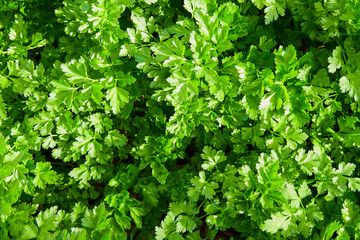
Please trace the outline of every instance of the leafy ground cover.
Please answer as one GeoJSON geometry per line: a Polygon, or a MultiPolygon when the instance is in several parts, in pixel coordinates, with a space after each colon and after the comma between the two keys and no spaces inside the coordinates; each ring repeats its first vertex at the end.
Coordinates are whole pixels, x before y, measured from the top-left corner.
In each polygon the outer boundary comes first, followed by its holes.
{"type": "Polygon", "coordinates": [[[189,240],[212,239],[291,239],[338,240],[360,239],[359,177],[360,117],[360,3],[356,0],[51,0],[1,0],[0,10],[0,239],[150,239],[189,240]]]}

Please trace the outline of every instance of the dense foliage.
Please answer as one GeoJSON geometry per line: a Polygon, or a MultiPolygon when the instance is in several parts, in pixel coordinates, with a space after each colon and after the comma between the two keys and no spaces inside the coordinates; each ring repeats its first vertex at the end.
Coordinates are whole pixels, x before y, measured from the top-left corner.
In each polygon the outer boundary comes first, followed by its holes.
{"type": "Polygon", "coordinates": [[[231,239],[360,239],[360,182],[358,165],[360,161],[360,2],[355,0],[52,0],[1,0],[0,9],[0,239],[168,239],[172,240],[231,239]]]}

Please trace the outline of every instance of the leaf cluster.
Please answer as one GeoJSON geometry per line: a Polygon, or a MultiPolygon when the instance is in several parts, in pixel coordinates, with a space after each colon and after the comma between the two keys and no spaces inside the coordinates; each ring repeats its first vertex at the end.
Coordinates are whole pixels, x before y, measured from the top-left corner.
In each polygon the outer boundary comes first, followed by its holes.
{"type": "Polygon", "coordinates": [[[167,239],[171,240],[230,239],[360,239],[360,180],[359,173],[360,123],[360,3],[355,0],[302,1],[298,0],[183,0],[74,0],[38,1],[29,0],[3,1],[0,7],[0,161],[0,239],[167,239]]]}

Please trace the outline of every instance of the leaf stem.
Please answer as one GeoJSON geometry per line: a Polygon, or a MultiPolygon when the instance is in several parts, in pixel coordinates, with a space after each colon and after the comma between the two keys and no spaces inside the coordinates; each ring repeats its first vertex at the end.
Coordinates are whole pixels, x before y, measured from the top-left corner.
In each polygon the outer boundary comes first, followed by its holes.
{"type": "Polygon", "coordinates": [[[2,74],[6,71],[7,67],[6,65],[4,68],[5,69],[2,69],[0,73],[2,74]]]}

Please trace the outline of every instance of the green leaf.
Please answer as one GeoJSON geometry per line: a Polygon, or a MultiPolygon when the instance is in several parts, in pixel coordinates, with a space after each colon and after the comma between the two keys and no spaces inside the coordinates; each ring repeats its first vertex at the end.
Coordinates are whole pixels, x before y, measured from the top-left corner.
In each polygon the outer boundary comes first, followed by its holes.
{"type": "Polygon", "coordinates": [[[123,108],[125,104],[129,102],[129,93],[125,90],[121,88],[115,86],[107,92],[106,98],[109,102],[110,99],[110,102],[111,108],[114,114],[116,114],[120,113],[121,108],[123,108]]]}
{"type": "Polygon", "coordinates": [[[54,127],[53,120],[49,112],[44,111],[42,112],[41,112],[37,115],[34,117],[29,119],[29,123],[33,126],[35,130],[39,130],[41,135],[46,136],[44,135],[49,135],[54,127]]]}
{"type": "Polygon", "coordinates": [[[295,189],[294,185],[288,183],[287,185],[286,183],[286,188],[284,189],[283,194],[286,199],[291,200],[291,206],[294,208],[299,208],[300,206],[301,199],[299,197],[295,189]]]}
{"type": "Polygon", "coordinates": [[[163,228],[159,227],[155,227],[156,236],[156,240],[162,240],[166,238],[166,230],[163,228]]]}
{"type": "Polygon", "coordinates": [[[269,93],[263,96],[261,100],[259,108],[263,114],[267,114],[270,110],[274,110],[274,109],[278,110],[282,108],[284,102],[288,101],[289,96],[287,90],[283,85],[279,84],[275,84],[271,86],[272,92],[269,93]]]}
{"type": "Polygon", "coordinates": [[[180,40],[176,37],[173,38],[168,40],[152,46],[151,49],[154,53],[159,61],[164,61],[164,65],[167,66],[174,66],[182,63],[186,60],[184,57],[185,51],[185,47],[180,40]]]}
{"type": "Polygon", "coordinates": [[[172,74],[167,80],[170,84],[170,85],[174,87],[174,91],[173,92],[175,103],[179,103],[187,101],[190,98],[196,95],[198,95],[199,91],[198,86],[200,82],[197,79],[191,78],[191,70],[187,68],[183,68],[173,72],[172,74]]]}
{"type": "Polygon", "coordinates": [[[84,154],[88,153],[90,157],[94,158],[99,156],[101,151],[102,151],[103,147],[99,142],[98,143],[94,137],[90,137],[80,136],[76,138],[76,142],[74,142],[71,148],[71,150],[75,151],[79,151],[83,154],[84,154]]]}
{"type": "Polygon", "coordinates": [[[295,69],[298,63],[296,50],[294,46],[290,45],[284,50],[282,46],[279,49],[275,51],[276,59],[275,57],[276,68],[277,78],[280,78],[281,81],[285,81],[285,80],[297,77],[298,73],[295,69]]]}
{"type": "Polygon", "coordinates": [[[81,218],[84,214],[87,208],[83,203],[79,202],[77,203],[75,203],[75,204],[70,215],[71,215],[71,220],[74,222],[81,218]]]}
{"type": "Polygon", "coordinates": [[[131,19],[134,23],[138,30],[142,31],[143,32],[147,32],[147,29],[146,18],[140,15],[140,13],[133,11],[132,10],[131,19]]]}
{"type": "Polygon", "coordinates": [[[0,156],[6,155],[5,154],[7,146],[6,144],[6,140],[2,133],[0,133],[0,156]]]}
{"type": "Polygon", "coordinates": [[[148,4],[153,4],[159,1],[157,0],[143,0],[148,4]]]}
{"type": "Polygon", "coordinates": [[[288,228],[291,223],[291,218],[289,215],[285,215],[280,212],[273,214],[271,214],[271,219],[266,220],[262,226],[261,227],[262,230],[268,232],[272,234],[274,234],[278,231],[284,229],[284,230],[288,229],[288,228]]]}
{"type": "Polygon", "coordinates": [[[45,138],[44,139],[42,146],[45,149],[54,148],[56,145],[56,141],[54,139],[53,135],[51,135],[45,138]]]}
{"type": "Polygon", "coordinates": [[[266,2],[265,0],[251,0],[251,1],[258,9],[262,9],[264,6],[266,2]]]}
{"type": "Polygon", "coordinates": [[[306,235],[310,226],[306,226],[306,224],[307,220],[302,212],[303,211],[299,211],[295,214],[291,214],[290,212],[283,211],[285,212],[281,213],[272,214],[272,219],[267,219],[261,227],[261,228],[266,231],[273,234],[281,230],[281,235],[288,238],[292,236],[293,237],[297,236],[301,232],[303,232],[305,236],[306,235]],[[296,222],[297,218],[301,221],[299,225],[296,222]]]}
{"type": "Polygon", "coordinates": [[[87,68],[84,60],[82,59],[78,61],[74,60],[73,60],[66,64],[62,64],[61,67],[62,70],[68,78],[68,80],[76,84],[83,81],[87,82],[93,80],[89,78],[87,72],[87,68]]]}
{"type": "Polygon", "coordinates": [[[184,7],[188,12],[193,13],[194,9],[193,1],[191,0],[184,0],[184,7]]]}
{"type": "MultiPolygon", "coordinates": [[[[204,171],[200,171],[199,176],[198,178],[197,176],[192,179],[191,180],[192,184],[194,185],[196,190],[201,190],[201,194],[205,196],[205,198],[210,199],[212,199],[215,194],[215,190],[213,190],[219,187],[219,185],[215,182],[207,182],[206,179],[205,173],[204,171]]],[[[188,194],[192,194],[191,192],[189,193],[188,191],[188,194]]]]}
{"type": "Polygon", "coordinates": [[[200,196],[201,192],[200,190],[195,188],[196,187],[189,187],[188,190],[187,194],[190,200],[194,202],[197,202],[200,196]]]}
{"type": "Polygon", "coordinates": [[[329,63],[328,68],[328,69],[330,73],[334,73],[343,66],[342,53],[341,47],[339,46],[337,46],[333,51],[332,56],[328,58],[329,63]]]}
{"type": "Polygon", "coordinates": [[[311,191],[306,183],[307,182],[303,182],[303,183],[298,190],[299,195],[301,199],[305,199],[304,198],[311,195],[311,191]]]}
{"type": "Polygon", "coordinates": [[[2,155],[0,158],[0,179],[5,179],[11,175],[16,169],[16,167],[18,163],[22,158],[25,152],[23,151],[21,152],[13,151],[6,154],[2,159],[2,155]]]}
{"type": "Polygon", "coordinates": [[[105,172],[106,172],[106,168],[102,166],[92,166],[91,169],[91,174],[90,174],[93,179],[95,180],[100,179],[105,172]]]}
{"type": "Polygon", "coordinates": [[[262,36],[261,35],[259,42],[259,48],[263,51],[268,51],[272,49],[276,46],[277,43],[272,39],[268,39],[266,35],[262,36]]]}
{"type": "Polygon", "coordinates": [[[353,191],[360,191],[360,178],[348,178],[348,184],[349,188],[353,191]]]}
{"type": "Polygon", "coordinates": [[[297,146],[297,144],[302,144],[308,137],[309,136],[300,129],[295,129],[288,127],[287,127],[284,132],[280,133],[287,141],[288,146],[292,149],[295,149],[297,146]]]}
{"type": "Polygon", "coordinates": [[[341,162],[338,167],[338,170],[334,171],[336,172],[334,173],[347,176],[351,176],[354,171],[356,167],[356,165],[352,163],[348,163],[346,164],[343,162],[341,162]]]}
{"type": "Polygon", "coordinates": [[[25,240],[29,239],[33,239],[37,237],[38,235],[38,229],[36,225],[31,222],[30,222],[23,228],[20,234],[20,239],[24,239],[25,240]]]}
{"type": "Polygon", "coordinates": [[[78,105],[75,97],[78,95],[74,95],[78,89],[78,88],[71,86],[69,82],[63,80],[57,81],[55,80],[51,82],[55,88],[50,94],[48,104],[57,109],[63,104],[68,108],[72,107],[76,107],[78,105]]]}
{"type": "Polygon", "coordinates": [[[322,87],[326,87],[330,86],[330,79],[327,73],[326,69],[322,68],[315,74],[312,80],[312,84],[314,84],[316,86],[322,87]]]}
{"type": "Polygon", "coordinates": [[[152,173],[153,177],[154,177],[160,182],[158,183],[165,184],[166,182],[166,180],[169,174],[169,172],[164,165],[155,161],[153,161],[150,165],[152,169],[152,173]]]}
{"type": "Polygon", "coordinates": [[[296,96],[294,95],[290,97],[290,102],[291,106],[290,111],[291,113],[289,117],[293,126],[296,128],[300,128],[302,127],[310,121],[310,117],[308,113],[311,108],[311,106],[309,103],[308,99],[302,96],[296,96]]]}
{"type": "Polygon", "coordinates": [[[203,169],[208,171],[212,171],[213,168],[218,164],[226,160],[226,158],[225,154],[221,151],[217,151],[208,146],[205,146],[203,150],[203,154],[201,154],[201,157],[205,160],[202,166],[203,169]]]}
{"type": "MultiPolygon", "coordinates": [[[[0,95],[0,120],[5,120],[7,119],[7,110],[6,112],[7,107],[6,103],[5,103],[1,94],[0,95]]],[[[1,124],[1,121],[0,122],[1,124]]]]}
{"type": "Polygon", "coordinates": [[[180,233],[183,233],[187,231],[190,232],[192,232],[196,227],[197,226],[195,222],[191,217],[185,215],[181,215],[177,217],[176,222],[176,231],[180,233]]]}
{"type": "Polygon", "coordinates": [[[181,235],[176,232],[172,232],[168,237],[169,240],[183,240],[184,239],[181,235]]]}
{"type": "Polygon", "coordinates": [[[117,82],[121,87],[124,86],[130,85],[136,82],[137,80],[136,78],[129,74],[122,74],[124,73],[120,74],[119,79],[117,82]]]}
{"type": "Polygon", "coordinates": [[[78,240],[86,240],[87,238],[87,231],[86,233],[85,229],[79,228],[72,228],[70,233],[68,234],[70,235],[66,235],[66,233],[62,232],[60,233],[59,238],[60,239],[78,240]]]}
{"type": "MultiPolygon", "coordinates": [[[[268,24],[275,20],[277,20],[279,16],[284,16],[285,14],[285,6],[284,6],[280,3],[277,1],[268,1],[270,2],[266,4],[268,5],[265,9],[265,23],[268,24]]],[[[258,6],[261,6],[260,2],[261,1],[257,0],[258,6]]]]}
{"type": "Polygon", "coordinates": [[[41,231],[55,231],[59,223],[58,222],[58,207],[56,206],[54,206],[50,208],[45,210],[46,211],[42,211],[37,215],[36,220],[37,225],[41,231]]]}
{"type": "Polygon", "coordinates": [[[126,136],[125,136],[118,131],[116,130],[112,130],[110,131],[109,131],[107,136],[105,138],[105,144],[110,147],[111,146],[121,147],[127,144],[127,140],[126,136]]]}
{"type": "Polygon", "coordinates": [[[194,17],[199,27],[199,30],[202,36],[203,36],[207,39],[211,39],[212,35],[213,37],[214,32],[217,27],[217,22],[210,18],[210,17],[205,11],[201,10],[194,12],[194,17]]]}
{"type": "Polygon", "coordinates": [[[325,156],[325,155],[320,154],[313,152],[315,151],[309,151],[306,155],[304,149],[301,149],[298,154],[295,158],[298,163],[301,167],[301,169],[309,175],[311,175],[316,168],[317,170],[321,163],[322,165],[323,163],[323,159],[327,158],[325,156]]]}
{"type": "Polygon", "coordinates": [[[129,200],[130,196],[129,192],[125,190],[123,190],[119,193],[115,194],[110,194],[106,196],[105,201],[110,205],[108,206],[116,208],[121,212],[125,212],[127,206],[126,202],[129,200]]]}
{"type": "Polygon", "coordinates": [[[257,73],[255,70],[255,65],[251,64],[246,65],[248,66],[238,64],[237,68],[240,75],[244,77],[242,81],[244,81],[245,85],[242,89],[241,92],[248,95],[257,96],[260,98],[264,96],[265,87],[269,84],[271,84],[274,78],[275,78],[273,72],[269,69],[264,69],[261,73],[261,78],[257,78],[257,73]]]}
{"type": "Polygon", "coordinates": [[[80,92],[86,95],[87,94],[91,96],[91,97],[95,102],[96,103],[100,105],[101,103],[102,98],[104,94],[102,92],[103,87],[101,83],[88,83],[90,84],[86,84],[83,86],[83,90],[80,92]]]}
{"type": "Polygon", "coordinates": [[[0,85],[2,89],[4,89],[10,86],[11,86],[12,83],[11,82],[6,76],[0,75],[0,85]]]}
{"type": "Polygon", "coordinates": [[[342,224],[337,221],[334,221],[330,223],[327,227],[325,233],[324,239],[326,240],[330,240],[335,232],[335,231],[339,230],[342,226],[342,224]]]}
{"type": "Polygon", "coordinates": [[[131,227],[131,218],[127,216],[124,213],[116,212],[115,211],[114,216],[116,221],[118,225],[122,227],[122,230],[126,229],[130,229],[131,227]]]}
{"type": "MultiPolygon", "coordinates": [[[[302,81],[306,81],[308,79],[309,73],[311,69],[311,66],[307,64],[303,67],[304,68],[299,69],[299,73],[297,77],[298,79],[302,81]]],[[[313,84],[317,85],[314,83],[316,81],[313,81],[313,84]]],[[[325,72],[327,73],[326,69],[325,72]]]]}
{"type": "Polygon", "coordinates": [[[88,167],[89,166],[84,165],[80,165],[82,166],[73,169],[69,174],[70,177],[72,177],[84,185],[87,185],[89,180],[90,180],[90,175],[91,173],[88,167]]]}
{"type": "Polygon", "coordinates": [[[360,72],[356,72],[354,73],[350,73],[346,76],[341,77],[340,79],[340,83],[339,84],[342,92],[344,93],[348,92],[351,97],[355,99],[355,101],[359,101],[360,99],[360,80],[359,82],[360,76],[360,72]]]}
{"type": "Polygon", "coordinates": [[[196,209],[196,205],[193,203],[188,202],[184,201],[186,202],[173,202],[169,204],[169,209],[171,213],[171,215],[175,217],[181,214],[185,213],[189,215],[197,214],[198,213],[198,209],[196,209]]]}
{"type": "Polygon", "coordinates": [[[54,184],[58,181],[59,177],[55,171],[50,169],[52,168],[52,167],[50,162],[38,162],[36,165],[35,174],[36,174],[33,182],[35,186],[41,188],[41,189],[45,189],[46,185],[49,184],[54,184]]]}
{"type": "Polygon", "coordinates": [[[130,215],[131,217],[134,221],[137,227],[138,228],[142,229],[142,221],[141,216],[145,215],[144,214],[144,212],[142,208],[136,207],[130,207],[130,215]]]}
{"type": "Polygon", "coordinates": [[[108,223],[109,219],[107,219],[109,212],[107,212],[104,202],[98,206],[95,206],[92,210],[92,211],[88,209],[85,211],[85,215],[82,219],[80,224],[84,227],[89,228],[94,231],[98,231],[106,228],[106,226],[108,223]]]}
{"type": "Polygon", "coordinates": [[[208,184],[207,184],[203,187],[201,192],[205,197],[207,199],[213,199],[213,198],[215,194],[215,190],[213,190],[219,187],[219,185],[217,183],[213,182],[208,184]]]}
{"type": "Polygon", "coordinates": [[[26,23],[21,15],[16,15],[16,18],[10,30],[9,35],[10,40],[15,41],[17,41],[21,43],[24,43],[28,41],[27,37],[28,33],[27,35],[28,24],[26,23]]]}
{"type": "Polygon", "coordinates": [[[200,231],[198,231],[200,230],[196,231],[186,235],[186,239],[189,240],[202,240],[201,236],[200,235],[200,231]]]}

